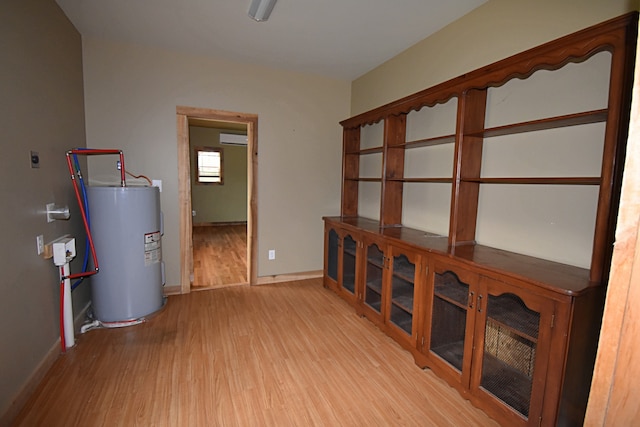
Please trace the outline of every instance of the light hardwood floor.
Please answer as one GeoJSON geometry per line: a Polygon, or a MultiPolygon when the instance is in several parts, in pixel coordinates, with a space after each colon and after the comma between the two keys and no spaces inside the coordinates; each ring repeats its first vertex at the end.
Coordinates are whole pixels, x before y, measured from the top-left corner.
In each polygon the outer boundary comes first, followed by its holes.
{"type": "Polygon", "coordinates": [[[192,286],[193,290],[210,289],[237,284],[247,283],[247,232],[246,225],[214,225],[210,226],[193,226],[193,245],[194,279],[192,286]]]}
{"type": "Polygon", "coordinates": [[[365,319],[357,316],[352,308],[331,291],[322,287],[321,278],[263,286],[239,286],[170,297],[164,310],[144,324],[121,329],[95,330],[79,336],[77,345],[56,362],[18,418],[16,426],[421,426],[498,426],[493,421],[429,371],[419,369],[409,354],[365,319]]]}

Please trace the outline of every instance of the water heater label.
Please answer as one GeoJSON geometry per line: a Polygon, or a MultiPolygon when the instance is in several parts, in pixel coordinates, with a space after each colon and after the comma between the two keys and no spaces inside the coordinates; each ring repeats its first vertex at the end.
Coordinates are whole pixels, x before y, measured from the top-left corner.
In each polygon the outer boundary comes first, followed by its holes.
{"type": "Polygon", "coordinates": [[[161,235],[159,231],[151,233],[146,233],[144,236],[145,266],[161,262],[161,235]]]}

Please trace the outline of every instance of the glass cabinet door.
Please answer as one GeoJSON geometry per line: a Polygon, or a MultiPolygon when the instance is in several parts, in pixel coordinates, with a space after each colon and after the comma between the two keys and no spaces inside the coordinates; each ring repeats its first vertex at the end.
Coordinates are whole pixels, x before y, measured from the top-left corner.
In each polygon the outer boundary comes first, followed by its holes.
{"type": "Polygon", "coordinates": [[[364,294],[364,300],[365,304],[376,312],[381,314],[382,298],[382,288],[384,261],[384,253],[377,244],[374,243],[367,246],[366,251],[366,276],[364,294]]]}
{"type": "Polygon", "coordinates": [[[467,304],[470,298],[469,285],[461,281],[453,271],[445,271],[434,275],[434,294],[432,310],[432,319],[430,335],[430,351],[438,356],[461,373],[463,368],[463,359],[466,336],[467,314],[467,304]]]}
{"type": "Polygon", "coordinates": [[[391,305],[389,319],[391,322],[409,335],[412,335],[414,299],[414,286],[416,266],[405,255],[393,256],[391,288],[391,305]]]}
{"type": "Polygon", "coordinates": [[[343,239],[343,257],[342,280],[342,289],[355,296],[355,286],[356,264],[356,249],[357,245],[356,242],[351,235],[346,235],[343,239]]]}
{"type": "Polygon", "coordinates": [[[327,274],[334,282],[338,282],[338,264],[339,242],[339,238],[338,234],[334,229],[330,229],[328,233],[327,250],[327,274]]]}
{"type": "Polygon", "coordinates": [[[488,295],[486,310],[486,321],[484,325],[484,347],[480,387],[505,403],[526,418],[528,418],[532,392],[538,335],[540,327],[540,313],[529,309],[519,297],[513,294],[506,293],[499,296],[488,295]]]}

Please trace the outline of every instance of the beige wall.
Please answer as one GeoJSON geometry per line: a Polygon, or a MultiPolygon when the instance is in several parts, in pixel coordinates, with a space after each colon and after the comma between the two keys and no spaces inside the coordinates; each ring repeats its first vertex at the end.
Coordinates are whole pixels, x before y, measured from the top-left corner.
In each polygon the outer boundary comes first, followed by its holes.
{"type": "MultiPolygon", "coordinates": [[[[0,414],[4,413],[27,380],[54,347],[58,336],[57,269],[36,255],[35,236],[43,233],[46,242],[66,233],[78,236],[78,253],[83,253],[83,234],[63,160],[66,149],[85,145],[84,117],[86,113],[88,146],[123,148],[129,170],[163,180],[162,204],[165,215],[164,257],[167,264],[168,285],[179,284],[179,248],[175,106],[184,105],[258,114],[259,164],[258,189],[259,221],[259,276],[320,269],[322,261],[322,216],[339,213],[341,131],[338,121],[560,36],[637,8],[637,2],[628,0],[528,0],[493,0],[353,82],[350,90],[348,82],[127,45],[85,39],[82,59],[79,35],[52,0],[7,0],[0,2],[1,111],[3,151],[2,188],[10,207],[1,214],[6,245],[0,250],[2,271],[0,310],[0,367],[0,414]],[[46,223],[43,204],[51,202],[70,205],[72,218],[67,222],[46,223]],[[41,169],[31,170],[28,165],[28,150],[40,151],[41,169]],[[266,261],[266,251],[275,247],[278,260],[266,261]],[[83,107],[83,60],[86,111],[83,107]]],[[[116,170],[111,162],[91,164],[97,179],[112,180],[116,170]]],[[[74,306],[81,309],[89,299],[88,287],[82,285],[74,294],[74,306]]],[[[76,259],[71,270],[77,271],[80,261],[76,259]]]]}
{"type": "Polygon", "coordinates": [[[525,50],[589,26],[637,9],[638,2],[634,0],[490,0],[485,4],[383,64],[352,82],[351,114],[355,115],[432,86],[525,50]]]}
{"type": "MultiPolygon", "coordinates": [[[[165,223],[163,250],[168,286],[180,285],[180,258],[177,162],[176,106],[181,105],[255,114],[259,116],[258,133],[258,276],[262,276],[320,270],[323,262],[323,215],[339,213],[341,166],[341,129],[338,122],[349,115],[349,82],[149,48],[90,39],[83,39],[87,141],[89,147],[113,147],[124,149],[128,170],[164,181],[161,201],[165,223]],[[276,249],[276,261],[267,261],[268,249],[276,249]]],[[[113,178],[115,171],[111,160],[105,165],[91,158],[90,173],[92,178],[104,181],[113,178]]]]}
{"type": "Polygon", "coordinates": [[[226,131],[218,129],[195,126],[189,126],[189,134],[191,165],[191,190],[192,210],[196,212],[192,219],[194,224],[204,223],[241,222],[247,221],[247,146],[220,145],[219,140],[219,134],[226,131]],[[223,154],[223,184],[197,184],[195,151],[196,147],[208,147],[221,149],[223,154]]]}
{"type": "MultiPolygon", "coordinates": [[[[0,4],[0,137],[3,151],[0,172],[0,185],[5,206],[0,213],[4,243],[0,249],[0,267],[2,274],[0,287],[0,424],[5,425],[2,416],[17,408],[10,405],[47,355],[58,353],[59,285],[58,270],[51,260],[45,260],[36,254],[36,236],[42,234],[46,242],[65,234],[76,235],[79,258],[72,263],[72,272],[80,271],[84,246],[84,234],[65,162],[65,151],[71,148],[85,145],[81,45],[80,36],[53,0],[3,0],[0,4]],[[71,220],[46,223],[45,204],[52,202],[70,206],[71,220]],[[40,169],[30,169],[29,150],[40,152],[40,169]]],[[[72,294],[76,313],[86,306],[91,292],[85,283],[72,294]]]]}
{"type": "MultiPolygon", "coordinates": [[[[387,103],[553,39],[633,10],[632,4],[624,1],[538,1],[490,0],[489,2],[352,83],[352,112],[358,113],[387,103]]],[[[586,268],[590,266],[598,195],[596,186],[496,186],[484,185],[480,191],[476,240],[482,244],[586,268]]],[[[607,107],[610,54],[602,53],[581,64],[570,64],[556,72],[540,71],[525,80],[514,79],[501,87],[489,89],[486,122],[487,127],[607,107]]],[[[604,126],[600,124],[553,131],[488,139],[483,148],[483,177],[599,176],[604,126]]],[[[451,187],[447,184],[422,184],[405,184],[403,202],[403,224],[423,230],[447,235],[451,187]]],[[[455,99],[445,104],[408,114],[408,140],[454,133],[456,116],[455,99]]],[[[453,172],[453,144],[411,150],[405,160],[406,176],[451,177],[453,172]]],[[[375,218],[379,209],[380,186],[362,183],[359,194],[359,211],[361,215],[375,218]]],[[[363,129],[363,135],[368,136],[367,128],[382,127],[378,124],[363,129]]]]}

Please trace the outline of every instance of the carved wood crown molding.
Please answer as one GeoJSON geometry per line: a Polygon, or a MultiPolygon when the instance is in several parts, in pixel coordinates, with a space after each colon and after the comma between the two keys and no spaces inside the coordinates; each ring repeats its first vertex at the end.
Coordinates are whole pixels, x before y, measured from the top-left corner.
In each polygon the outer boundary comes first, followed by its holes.
{"type": "Polygon", "coordinates": [[[437,104],[443,103],[454,97],[459,97],[470,90],[501,86],[513,78],[525,79],[540,70],[556,70],[571,62],[577,63],[582,62],[602,51],[610,51],[612,55],[623,54],[627,51],[626,47],[634,44],[638,26],[638,12],[632,12],[541,45],[488,65],[382,106],[339,122],[345,128],[355,128],[376,123],[390,116],[404,115],[420,109],[425,106],[431,107],[437,104]]]}

